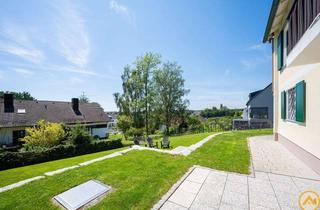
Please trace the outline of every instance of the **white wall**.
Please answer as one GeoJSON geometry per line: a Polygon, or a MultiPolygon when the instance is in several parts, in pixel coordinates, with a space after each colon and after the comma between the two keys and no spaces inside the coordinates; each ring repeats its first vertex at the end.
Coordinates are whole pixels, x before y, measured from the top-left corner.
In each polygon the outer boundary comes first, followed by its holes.
{"type": "MultiPolygon", "coordinates": [[[[283,91],[293,87],[299,82],[303,80],[306,82],[306,116],[305,123],[290,122],[286,120],[282,120],[280,113],[278,118],[278,133],[291,141],[302,148],[315,156],[320,159],[320,91],[320,61],[318,64],[306,65],[299,66],[285,69],[278,75],[279,79],[279,89],[278,96],[283,91]]],[[[281,113],[281,103],[278,103],[277,111],[281,113]]],[[[280,102],[280,98],[278,97],[278,101],[280,102]]]]}

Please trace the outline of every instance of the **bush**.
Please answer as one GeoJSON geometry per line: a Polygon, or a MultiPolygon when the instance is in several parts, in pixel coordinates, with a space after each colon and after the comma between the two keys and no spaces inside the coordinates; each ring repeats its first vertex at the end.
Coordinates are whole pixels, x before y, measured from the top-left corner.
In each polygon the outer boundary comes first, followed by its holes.
{"type": "Polygon", "coordinates": [[[75,145],[82,144],[87,144],[91,142],[92,140],[92,138],[86,129],[82,126],[78,124],[75,127],[71,128],[69,135],[69,140],[75,144],[75,145]]]}
{"type": "Polygon", "coordinates": [[[144,129],[142,128],[137,128],[131,127],[128,132],[129,136],[138,137],[144,136],[143,135],[144,129]]]}
{"type": "Polygon", "coordinates": [[[123,147],[123,144],[121,142],[121,138],[117,140],[99,141],[90,144],[72,145],[60,145],[50,148],[33,151],[17,152],[6,152],[0,153],[0,170],[3,170],[23,166],[35,164],[44,162],[49,161],[86,154],[91,153],[119,148],[123,147]]]}
{"type": "Polygon", "coordinates": [[[49,148],[57,145],[61,143],[61,141],[65,138],[65,134],[64,129],[62,125],[57,123],[50,123],[43,120],[40,120],[37,124],[37,125],[31,128],[26,128],[27,135],[21,140],[26,143],[25,144],[24,146],[28,148],[37,147],[42,147],[49,148]]]}

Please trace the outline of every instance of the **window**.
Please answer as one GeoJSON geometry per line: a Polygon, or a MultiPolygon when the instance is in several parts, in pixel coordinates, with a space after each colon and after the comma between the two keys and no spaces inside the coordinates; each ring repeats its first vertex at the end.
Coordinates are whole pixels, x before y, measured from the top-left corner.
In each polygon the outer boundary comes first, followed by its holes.
{"type": "Polygon", "coordinates": [[[288,112],[287,119],[290,120],[295,121],[296,119],[296,92],[295,88],[294,88],[287,90],[287,114],[288,112]]]}
{"type": "Polygon", "coordinates": [[[300,81],[302,82],[297,83],[295,87],[281,93],[281,117],[282,119],[286,119],[292,121],[304,123],[305,122],[306,104],[306,85],[305,81],[300,81]]]}
{"type": "Polygon", "coordinates": [[[250,118],[257,119],[268,119],[268,108],[266,107],[256,107],[254,108],[250,108],[250,118]]]}
{"type": "Polygon", "coordinates": [[[283,42],[283,31],[281,31],[278,36],[277,41],[277,66],[279,71],[282,70],[283,64],[283,45],[284,47],[283,42]]]}
{"type": "Polygon", "coordinates": [[[23,138],[24,136],[25,138],[25,130],[14,130],[12,133],[12,137],[13,143],[11,144],[16,145],[19,143],[19,139],[23,138]]]}

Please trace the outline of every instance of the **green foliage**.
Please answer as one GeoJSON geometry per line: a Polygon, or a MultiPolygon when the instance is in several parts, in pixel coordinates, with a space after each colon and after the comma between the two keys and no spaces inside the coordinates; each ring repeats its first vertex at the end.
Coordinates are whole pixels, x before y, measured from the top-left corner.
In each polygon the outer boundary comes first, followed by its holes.
{"type": "Polygon", "coordinates": [[[40,150],[35,150],[23,152],[5,152],[0,154],[0,170],[2,170],[16,167],[29,165],[54,160],[70,157],[96,152],[118,148],[123,147],[120,139],[117,140],[98,141],[90,144],[72,145],[58,145],[54,147],[50,148],[43,148],[40,150]]]}
{"type": "Polygon", "coordinates": [[[154,70],[156,69],[160,62],[160,55],[151,53],[147,53],[142,56],[137,58],[133,66],[128,65],[124,67],[124,71],[121,77],[122,81],[123,94],[117,93],[114,94],[115,101],[119,109],[120,113],[129,116],[133,121],[133,126],[137,128],[141,128],[148,124],[149,116],[149,110],[151,97],[153,92],[151,82],[152,84],[152,75],[154,70]]]}
{"type": "Polygon", "coordinates": [[[84,103],[89,103],[90,101],[88,97],[86,96],[84,92],[79,96],[79,102],[84,103]]]}
{"type": "Polygon", "coordinates": [[[215,130],[219,130],[224,131],[233,129],[232,128],[232,121],[234,118],[235,117],[225,116],[227,117],[222,117],[210,118],[208,121],[209,124],[214,127],[215,130]]]}
{"type": "Polygon", "coordinates": [[[184,80],[182,76],[182,72],[181,66],[174,62],[168,62],[163,64],[161,68],[154,72],[154,90],[156,94],[155,97],[155,103],[153,104],[157,113],[161,118],[162,122],[166,125],[166,132],[168,136],[170,128],[175,118],[179,117],[180,111],[185,111],[187,106],[189,102],[185,98],[186,94],[190,91],[184,88],[184,80]]]}
{"type": "Polygon", "coordinates": [[[240,117],[242,113],[241,109],[230,109],[225,106],[224,106],[221,104],[219,109],[215,108],[217,107],[207,108],[201,111],[200,115],[205,118],[217,117],[232,116],[236,117],[240,117]]]}
{"type": "Polygon", "coordinates": [[[120,115],[117,119],[117,127],[125,136],[126,137],[128,131],[132,125],[133,123],[132,119],[128,116],[124,115],[120,115]]]}
{"type": "Polygon", "coordinates": [[[184,97],[188,91],[184,89],[184,80],[182,77],[182,70],[180,66],[175,63],[162,63],[160,59],[160,55],[151,53],[146,53],[146,54],[136,59],[133,66],[126,66],[122,75],[122,83],[123,93],[114,93],[114,98],[121,115],[126,115],[132,119],[132,127],[139,128],[145,127],[147,136],[149,134],[149,130],[153,130],[153,128],[159,128],[160,124],[165,124],[169,130],[172,123],[176,122],[180,124],[184,121],[182,112],[186,111],[187,102],[184,97]]]}
{"type": "Polygon", "coordinates": [[[199,130],[204,127],[203,126],[203,125],[199,118],[199,117],[193,115],[189,117],[187,121],[188,126],[189,130],[194,131],[199,130]]]}
{"type": "Polygon", "coordinates": [[[26,128],[26,131],[27,135],[21,140],[26,143],[25,144],[24,146],[29,149],[38,147],[42,147],[49,148],[57,145],[61,143],[65,136],[65,132],[62,125],[57,123],[50,123],[43,120],[40,120],[37,124],[37,125],[31,128],[26,128]]]}
{"type": "MultiPolygon", "coordinates": [[[[25,92],[26,91],[22,92],[9,92],[7,93],[12,93],[14,95],[14,99],[21,100],[36,100],[29,92],[25,92]]],[[[0,98],[3,98],[4,93],[6,93],[8,92],[0,91],[0,98]]]]}
{"type": "Polygon", "coordinates": [[[137,128],[131,127],[128,131],[128,135],[134,137],[139,137],[143,136],[143,132],[144,134],[143,129],[144,128],[137,128]]]}
{"type": "Polygon", "coordinates": [[[88,132],[84,127],[79,124],[77,124],[77,125],[71,128],[69,136],[69,140],[75,144],[75,145],[82,144],[87,144],[91,142],[92,140],[92,138],[88,132]]]}

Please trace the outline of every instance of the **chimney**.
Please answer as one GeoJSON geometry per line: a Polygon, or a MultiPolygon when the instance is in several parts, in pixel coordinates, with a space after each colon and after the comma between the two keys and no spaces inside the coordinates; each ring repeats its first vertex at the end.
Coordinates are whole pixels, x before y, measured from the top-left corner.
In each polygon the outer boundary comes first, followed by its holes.
{"type": "Polygon", "coordinates": [[[14,111],[13,95],[14,94],[4,93],[4,112],[7,113],[13,113],[14,111]]]}
{"type": "Polygon", "coordinates": [[[72,98],[72,108],[75,114],[77,115],[81,115],[81,113],[79,109],[79,99],[77,98],[72,98]]]}

